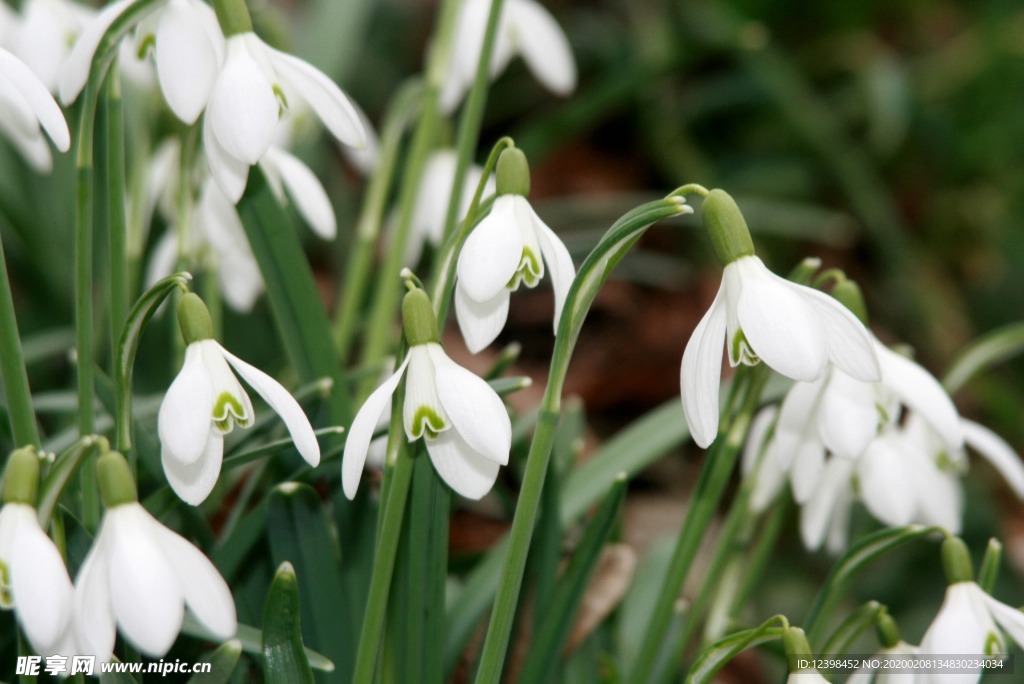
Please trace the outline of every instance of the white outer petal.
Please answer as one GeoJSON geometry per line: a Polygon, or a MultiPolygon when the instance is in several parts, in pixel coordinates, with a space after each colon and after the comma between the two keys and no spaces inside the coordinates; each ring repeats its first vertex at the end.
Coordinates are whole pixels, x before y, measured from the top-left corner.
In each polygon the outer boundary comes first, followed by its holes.
{"type": "Polygon", "coordinates": [[[520,53],[534,75],[545,87],[559,95],[567,95],[574,90],[576,83],[576,67],[568,39],[555,20],[543,6],[532,0],[508,0],[507,14],[513,40],[517,42],[520,53]]]}
{"type": "Polygon", "coordinates": [[[237,624],[235,606],[230,589],[210,560],[195,546],[179,535],[153,520],[152,533],[177,577],[183,591],[185,603],[203,625],[219,639],[224,640],[232,638],[237,630],[237,624]]]}
{"type": "Polygon", "coordinates": [[[553,322],[554,333],[557,334],[559,322],[566,298],[575,276],[575,268],[568,250],[558,237],[537,215],[531,206],[527,204],[532,215],[536,236],[538,240],[543,258],[551,277],[555,303],[553,322]]]}
{"type": "Polygon", "coordinates": [[[465,498],[478,500],[488,493],[496,480],[500,467],[496,461],[478,453],[469,445],[456,430],[447,430],[435,438],[426,439],[427,449],[432,462],[439,475],[452,489],[465,498]]]}
{"type": "Polygon", "coordinates": [[[1000,602],[987,594],[979,588],[977,594],[988,610],[991,616],[998,624],[1019,646],[1024,644],[1024,612],[1000,602]]]}
{"type": "Polygon", "coordinates": [[[797,450],[789,471],[794,499],[800,504],[806,503],[811,497],[823,474],[825,467],[825,450],[824,445],[815,439],[806,439],[800,443],[797,450]]]}
{"type": "Polygon", "coordinates": [[[214,388],[202,358],[202,346],[193,342],[186,349],[183,367],[169,388],[160,407],[158,417],[158,433],[163,446],[175,460],[184,465],[194,464],[203,454],[210,431],[216,429],[212,423],[212,413],[215,401],[214,388]]]}
{"type": "Polygon", "coordinates": [[[812,307],[827,345],[829,360],[839,368],[854,378],[866,382],[876,382],[881,380],[881,372],[871,335],[857,317],[835,299],[813,288],[792,284],[812,307]]]}
{"type": "Polygon", "coordinates": [[[74,629],[77,642],[84,652],[96,656],[100,663],[108,662],[112,655],[116,637],[116,625],[112,601],[108,554],[111,532],[107,525],[108,521],[105,517],[91,548],[81,566],[76,578],[73,615],[74,629]]]}
{"type": "Polygon", "coordinates": [[[455,429],[473,450],[501,465],[507,465],[511,446],[511,423],[506,409],[501,399],[486,381],[451,360],[439,345],[427,344],[427,351],[434,365],[438,396],[455,429]]]}
{"type": "Polygon", "coordinates": [[[260,46],[264,50],[268,60],[281,79],[281,84],[290,95],[295,94],[309,105],[336,139],[347,145],[359,148],[366,146],[366,135],[359,114],[339,87],[322,72],[303,60],[270,47],[260,41],[260,46]]]}
{"type": "Polygon", "coordinates": [[[921,415],[941,438],[948,449],[958,449],[962,447],[964,439],[957,410],[946,391],[936,379],[922,367],[910,360],[877,343],[876,348],[882,374],[882,383],[900,398],[903,403],[921,415]]]}
{"type": "Polygon", "coordinates": [[[314,173],[299,159],[282,148],[272,146],[264,156],[263,163],[275,166],[285,187],[299,212],[313,230],[324,240],[334,240],[337,230],[336,219],[332,205],[326,191],[314,173]]]}
{"type": "Polygon", "coordinates": [[[249,165],[257,164],[273,142],[279,116],[279,105],[271,83],[253,52],[255,41],[259,41],[252,32],[233,36],[227,40],[226,49],[227,54],[224,66],[213,88],[206,116],[212,119],[213,132],[227,154],[249,165]]]}
{"type": "MultiPolygon", "coordinates": [[[[922,639],[920,650],[922,655],[983,654],[987,634],[996,629],[984,605],[974,593],[978,586],[973,582],[960,582],[947,587],[944,601],[938,613],[922,639]]],[[[940,677],[936,676],[929,681],[956,684],[975,684],[979,678],[977,674],[944,674],[940,677]]]]}
{"type": "Polygon", "coordinates": [[[509,309],[510,293],[506,288],[501,289],[493,299],[482,302],[475,301],[465,293],[459,281],[457,280],[454,295],[455,310],[458,324],[468,349],[473,353],[477,353],[485,348],[495,340],[505,326],[509,309]]]}
{"type": "Polygon", "coordinates": [[[218,344],[221,352],[234,369],[267,403],[282,419],[300,454],[311,466],[316,467],[320,461],[320,448],[311,424],[297,401],[283,386],[266,373],[236,357],[218,344]]]}
{"type": "Polygon", "coordinates": [[[967,444],[987,461],[1002,475],[1019,499],[1024,500],[1024,464],[1009,444],[998,435],[980,424],[967,420],[961,420],[961,426],[967,444]]]}
{"type": "Polygon", "coordinates": [[[119,0],[106,6],[87,24],[75,43],[68,57],[62,66],[59,81],[59,96],[62,103],[68,105],[75,100],[87,82],[92,60],[101,39],[106,31],[123,10],[136,0],[119,0]]]}
{"type": "Polygon", "coordinates": [[[878,432],[879,414],[875,404],[875,390],[873,385],[855,379],[836,368],[830,373],[826,388],[822,394],[817,416],[818,433],[825,446],[836,455],[853,459],[861,454],[878,432]]]}
{"type": "Polygon", "coordinates": [[[212,121],[208,111],[203,120],[203,145],[208,164],[212,175],[217,184],[233,205],[241,199],[246,186],[249,170],[249,165],[228,153],[218,139],[213,127],[212,121]]]}
{"type": "Polygon", "coordinates": [[[11,558],[7,559],[10,565],[11,581],[18,618],[37,653],[49,655],[58,643],[70,623],[73,598],[73,588],[62,558],[54,543],[41,529],[34,508],[23,504],[7,504],[4,508],[12,508],[16,516],[11,558]]]}
{"type": "Polygon", "coordinates": [[[899,447],[899,443],[887,436],[883,436],[870,444],[857,461],[857,470],[860,486],[860,496],[868,510],[878,519],[887,525],[895,527],[910,524],[917,506],[917,499],[913,475],[899,447]]]}
{"type": "Polygon", "coordinates": [[[726,307],[723,281],[715,300],[698,325],[687,344],[682,359],[680,384],[684,413],[694,440],[702,448],[709,446],[717,435],[719,415],[719,393],[722,358],[722,345],[726,332],[726,307]]]}
{"type": "Polygon", "coordinates": [[[411,358],[407,356],[396,372],[370,395],[359,410],[348,431],[343,454],[342,473],[343,490],[347,498],[354,499],[366,460],[368,449],[379,419],[390,403],[392,397],[411,358]]]}
{"type": "Polygon", "coordinates": [[[57,148],[64,153],[70,148],[70,136],[66,122],[60,109],[50,93],[30,69],[16,57],[5,50],[0,49],[0,71],[11,83],[21,95],[57,148]]]}
{"type": "Polygon", "coordinates": [[[515,200],[517,196],[503,195],[496,199],[489,214],[479,223],[466,240],[460,253],[457,266],[458,276],[466,295],[477,301],[485,301],[493,299],[501,289],[506,287],[518,268],[523,253],[523,236],[517,221],[515,200]]]}
{"type": "Polygon", "coordinates": [[[176,495],[190,505],[197,506],[205,500],[216,485],[221,470],[223,458],[223,437],[219,430],[211,429],[208,433],[207,443],[200,458],[194,463],[187,465],[180,462],[166,449],[161,449],[161,462],[165,476],[176,495]]]}
{"type": "Polygon", "coordinates": [[[205,28],[205,22],[196,5],[185,0],[171,0],[160,13],[155,38],[155,63],[161,89],[169,106],[176,116],[187,124],[193,124],[207,104],[220,70],[219,52],[205,28]]]}
{"type": "Polygon", "coordinates": [[[814,421],[821,396],[827,383],[827,375],[812,382],[795,382],[787,393],[781,405],[772,448],[777,452],[782,469],[788,471],[791,466],[801,445],[814,431],[814,421]]]}
{"type": "Polygon", "coordinates": [[[848,498],[844,494],[850,487],[854,464],[845,459],[833,458],[827,462],[821,478],[819,486],[801,510],[800,530],[804,546],[810,550],[817,550],[822,544],[834,518],[842,514],[841,509],[848,505],[848,498]]]}

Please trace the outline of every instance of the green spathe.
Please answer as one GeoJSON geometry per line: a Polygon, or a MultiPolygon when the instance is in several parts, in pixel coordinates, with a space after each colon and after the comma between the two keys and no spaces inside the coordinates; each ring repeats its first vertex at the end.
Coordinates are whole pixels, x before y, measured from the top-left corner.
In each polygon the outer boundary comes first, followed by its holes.
{"type": "Polygon", "coordinates": [[[812,653],[809,643],[804,630],[798,627],[788,627],[783,634],[783,642],[786,654],[791,657],[801,657],[809,655],[812,653]]]}
{"type": "Polygon", "coordinates": [[[962,582],[974,582],[973,566],[968,548],[961,538],[950,536],[942,543],[941,552],[944,570],[949,584],[954,584],[962,582]]]}
{"type": "Polygon", "coordinates": [[[35,507],[38,499],[39,478],[40,470],[39,457],[33,447],[23,447],[12,452],[9,458],[3,481],[3,503],[24,504],[35,507]]]}
{"type": "Polygon", "coordinates": [[[860,321],[866,325],[868,321],[867,309],[862,292],[856,282],[848,279],[845,279],[836,284],[832,291],[832,296],[842,304],[856,316],[860,321]]]}
{"type": "Polygon", "coordinates": [[[129,466],[124,456],[117,451],[108,451],[98,458],[96,466],[97,478],[101,497],[105,508],[111,508],[129,503],[135,503],[138,499],[136,485],[129,466]]]}
{"type": "Polygon", "coordinates": [[[884,648],[889,649],[896,647],[901,641],[901,635],[894,619],[887,613],[883,613],[877,618],[876,625],[876,629],[879,641],[884,648]]]}
{"type": "Polygon", "coordinates": [[[213,0],[213,6],[221,29],[225,37],[230,37],[235,35],[254,31],[251,16],[244,0],[213,0]]]}
{"type": "Polygon", "coordinates": [[[205,304],[199,296],[193,293],[187,293],[180,298],[177,307],[178,320],[185,343],[189,344],[213,338],[213,325],[211,316],[205,304]]]}
{"type": "Polygon", "coordinates": [[[423,290],[416,288],[407,293],[403,301],[402,310],[405,334],[408,343],[410,347],[431,343],[438,343],[440,338],[436,318],[429,298],[423,290]]]}
{"type": "Polygon", "coordinates": [[[753,256],[755,252],[746,222],[736,203],[728,193],[718,188],[709,192],[701,206],[702,218],[717,256],[724,267],[742,257],[753,256]]]}
{"type": "Polygon", "coordinates": [[[530,174],[528,162],[524,153],[519,148],[511,147],[501,152],[496,167],[496,191],[498,196],[509,194],[524,196],[528,196],[530,191],[530,174]]]}

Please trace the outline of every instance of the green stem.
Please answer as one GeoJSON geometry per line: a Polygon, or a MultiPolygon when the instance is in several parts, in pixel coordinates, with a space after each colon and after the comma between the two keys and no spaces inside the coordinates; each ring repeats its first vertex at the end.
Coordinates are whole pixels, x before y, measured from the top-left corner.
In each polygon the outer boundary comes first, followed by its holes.
{"type": "Polygon", "coordinates": [[[108,231],[110,263],[110,311],[111,343],[113,348],[120,336],[129,309],[129,267],[127,251],[126,178],[124,114],[118,70],[115,62],[106,78],[106,153],[105,180],[107,196],[108,231]]]}
{"type": "Polygon", "coordinates": [[[643,682],[650,681],[654,662],[664,640],[672,615],[672,607],[681,590],[701,541],[705,534],[722,497],[743,444],[752,416],[770,372],[764,365],[753,367],[742,367],[739,371],[753,376],[736,418],[722,426],[718,439],[705,456],[683,525],[668,570],[641,646],[630,681],[643,682]]]}
{"type": "Polygon", "coordinates": [[[0,377],[6,397],[13,438],[16,447],[41,445],[32,402],[31,393],[21,345],[13,300],[2,243],[0,240],[0,377]]]}

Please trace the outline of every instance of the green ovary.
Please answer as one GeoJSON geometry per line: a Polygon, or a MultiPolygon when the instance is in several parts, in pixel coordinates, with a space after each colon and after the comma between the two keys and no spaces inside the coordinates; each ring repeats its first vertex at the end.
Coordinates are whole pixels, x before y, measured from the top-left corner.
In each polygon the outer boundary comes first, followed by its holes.
{"type": "Polygon", "coordinates": [[[412,421],[411,434],[416,438],[424,435],[430,439],[435,438],[448,427],[445,421],[438,414],[435,410],[428,406],[422,405],[416,409],[412,421]]]}
{"type": "Polygon", "coordinates": [[[217,399],[212,414],[212,419],[217,428],[224,433],[231,432],[234,422],[246,428],[251,423],[251,417],[247,416],[243,407],[238,398],[228,392],[222,392],[217,399]]]}

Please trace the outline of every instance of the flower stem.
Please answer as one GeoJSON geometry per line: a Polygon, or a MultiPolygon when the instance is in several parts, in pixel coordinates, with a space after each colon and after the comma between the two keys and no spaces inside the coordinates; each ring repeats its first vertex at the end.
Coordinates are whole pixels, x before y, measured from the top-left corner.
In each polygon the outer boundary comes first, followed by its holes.
{"type": "Polygon", "coordinates": [[[705,456],[685,520],[650,620],[629,681],[650,682],[654,664],[672,617],[672,607],[681,590],[701,541],[705,534],[721,499],[743,444],[751,419],[770,371],[763,364],[755,367],[741,367],[737,374],[742,373],[752,375],[746,394],[734,418],[723,424],[718,439],[705,456]]]}
{"type": "Polygon", "coordinates": [[[110,263],[110,308],[111,348],[115,350],[129,307],[127,237],[125,144],[124,112],[117,66],[115,61],[106,80],[106,132],[105,139],[107,147],[105,158],[108,227],[110,263]]]}
{"type": "Polygon", "coordinates": [[[12,295],[2,243],[0,240],[0,377],[6,397],[13,438],[16,447],[39,446],[40,441],[33,408],[31,393],[20,340],[12,295]]]}

